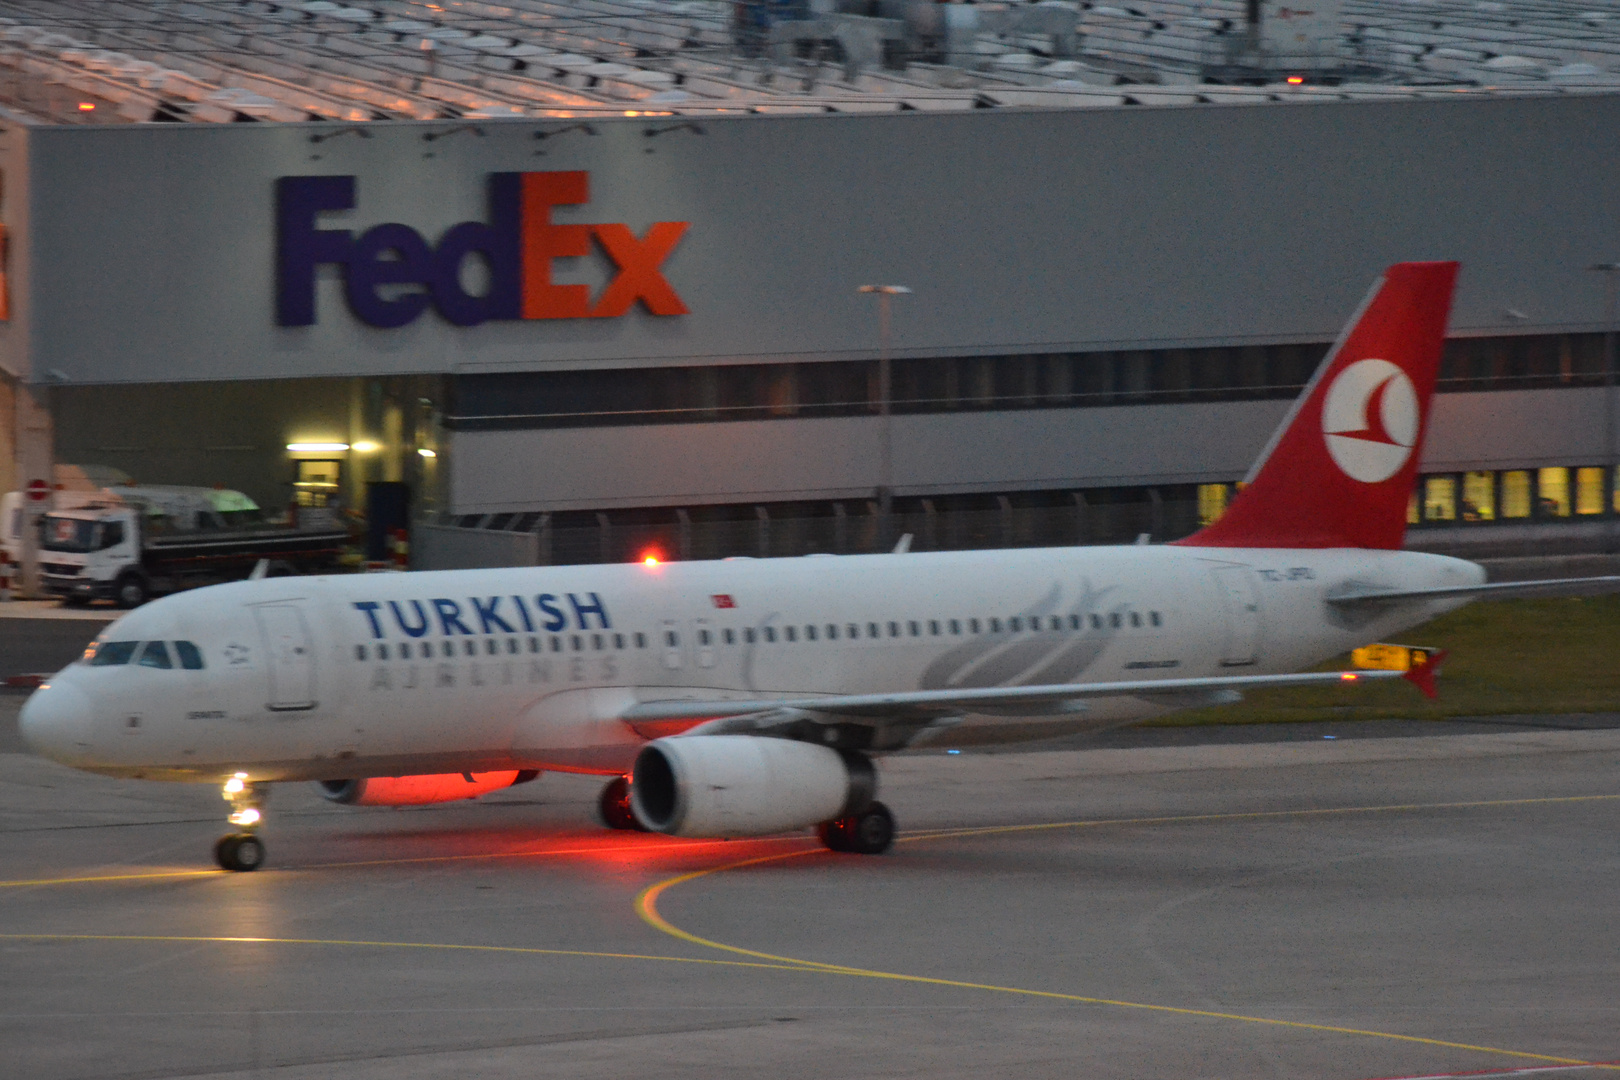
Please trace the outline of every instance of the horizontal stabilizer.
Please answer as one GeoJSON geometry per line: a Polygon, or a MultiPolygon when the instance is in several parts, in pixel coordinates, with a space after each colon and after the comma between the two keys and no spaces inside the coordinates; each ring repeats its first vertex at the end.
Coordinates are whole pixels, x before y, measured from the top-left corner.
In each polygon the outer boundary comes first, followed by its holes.
{"type": "Polygon", "coordinates": [[[1597,576],[1591,577],[1410,589],[1383,589],[1357,586],[1325,598],[1327,603],[1337,606],[1351,606],[1381,603],[1410,602],[1454,598],[1489,599],[1596,595],[1620,591],[1620,576],[1597,576]]]}
{"type": "Polygon", "coordinates": [[[956,714],[983,709],[1002,711],[1018,706],[1047,706],[1090,698],[1129,696],[1142,697],[1168,696],[1181,697],[1191,693],[1318,685],[1407,678],[1410,673],[1398,671],[1336,671],[1289,674],[1123,681],[1119,682],[951,689],[851,695],[833,695],[775,699],[697,701],[685,700],[649,701],[632,706],[619,719],[631,724],[678,720],[714,720],[760,713],[790,711],[875,718],[915,718],[956,714]]]}

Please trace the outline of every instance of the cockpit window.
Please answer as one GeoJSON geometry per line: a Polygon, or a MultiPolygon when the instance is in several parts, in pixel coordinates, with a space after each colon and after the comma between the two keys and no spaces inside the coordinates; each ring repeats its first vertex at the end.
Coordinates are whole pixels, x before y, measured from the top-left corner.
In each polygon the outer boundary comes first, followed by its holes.
{"type": "Polygon", "coordinates": [[[196,645],[189,641],[175,641],[173,645],[182,667],[188,670],[202,670],[205,665],[200,651],[196,645]]]}
{"type": "Polygon", "coordinates": [[[147,642],[140,655],[138,662],[140,666],[164,669],[169,669],[173,667],[167,648],[163,642],[159,641],[147,642]]]}
{"type": "Polygon", "coordinates": [[[128,664],[140,642],[130,641],[105,641],[97,644],[93,655],[89,660],[90,666],[111,666],[128,664]]]}

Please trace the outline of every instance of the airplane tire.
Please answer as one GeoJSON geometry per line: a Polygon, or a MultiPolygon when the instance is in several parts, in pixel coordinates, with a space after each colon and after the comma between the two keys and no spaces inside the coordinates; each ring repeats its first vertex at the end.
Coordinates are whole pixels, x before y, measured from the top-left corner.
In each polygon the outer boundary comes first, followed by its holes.
{"type": "Polygon", "coordinates": [[[882,854],[892,847],[895,833],[895,822],[892,814],[882,802],[874,801],[860,814],[824,822],[818,829],[818,834],[824,845],[832,851],[871,855],[882,854]]]}
{"type": "Polygon", "coordinates": [[[221,868],[233,872],[248,872],[258,869],[264,861],[266,853],[263,843],[254,834],[228,834],[217,840],[214,851],[216,861],[221,868]]]}
{"type": "Polygon", "coordinates": [[[599,813],[604,824],[611,829],[623,831],[645,831],[630,809],[629,784],[628,778],[620,776],[609,782],[602,791],[599,801],[599,813]]]}

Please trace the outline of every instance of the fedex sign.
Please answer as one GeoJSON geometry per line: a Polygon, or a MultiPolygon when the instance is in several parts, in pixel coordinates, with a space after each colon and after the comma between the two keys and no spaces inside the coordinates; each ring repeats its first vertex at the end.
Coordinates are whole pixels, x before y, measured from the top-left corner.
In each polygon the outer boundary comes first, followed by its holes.
{"type": "Polygon", "coordinates": [[[400,223],[379,224],[361,233],[317,228],[317,215],[356,207],[356,179],[352,176],[290,176],[277,179],[277,324],[304,327],[316,323],[316,269],[324,263],[342,266],[347,307],[364,323],[381,328],[401,327],[415,320],[430,303],[451,324],[470,327],[491,320],[600,318],[622,316],[638,301],[653,315],[682,315],[689,311],[660,270],[688,228],[686,222],[658,222],[638,238],[626,224],[553,224],[552,208],[588,202],[588,174],[582,171],[491,174],[488,181],[488,222],[463,222],[450,227],[433,246],[416,230],[400,223]],[[615,266],[616,274],[593,300],[586,284],[552,284],[552,260],[589,255],[593,239],[615,266]],[[464,260],[476,254],[486,264],[488,285],[482,294],[468,293],[462,283],[464,260]]]}

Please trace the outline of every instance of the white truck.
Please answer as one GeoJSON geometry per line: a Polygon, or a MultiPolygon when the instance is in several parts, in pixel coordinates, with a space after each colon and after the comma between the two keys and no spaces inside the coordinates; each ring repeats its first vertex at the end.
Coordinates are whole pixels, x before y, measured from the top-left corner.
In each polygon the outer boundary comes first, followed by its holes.
{"type": "Polygon", "coordinates": [[[237,491],[190,487],[120,486],[65,500],[58,492],[58,505],[44,517],[38,550],[42,588],[71,604],[109,598],[124,607],[135,607],[153,596],[195,586],[247,577],[262,559],[286,572],[317,572],[333,565],[352,541],[348,527],[332,509],[301,509],[284,522],[267,521],[250,498],[237,491]]]}

